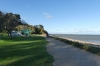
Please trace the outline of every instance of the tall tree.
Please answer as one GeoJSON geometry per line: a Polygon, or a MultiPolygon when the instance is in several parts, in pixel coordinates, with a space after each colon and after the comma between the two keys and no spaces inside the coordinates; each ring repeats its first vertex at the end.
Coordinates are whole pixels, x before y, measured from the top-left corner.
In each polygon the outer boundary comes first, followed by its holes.
{"type": "Polygon", "coordinates": [[[9,35],[11,32],[11,31],[15,29],[15,27],[19,25],[20,21],[20,15],[18,14],[8,13],[7,12],[5,16],[4,29],[8,31],[9,35]]]}
{"type": "Polygon", "coordinates": [[[5,14],[4,13],[0,11],[0,31],[1,33],[4,29],[4,24],[3,26],[4,22],[4,18],[5,14]]]}

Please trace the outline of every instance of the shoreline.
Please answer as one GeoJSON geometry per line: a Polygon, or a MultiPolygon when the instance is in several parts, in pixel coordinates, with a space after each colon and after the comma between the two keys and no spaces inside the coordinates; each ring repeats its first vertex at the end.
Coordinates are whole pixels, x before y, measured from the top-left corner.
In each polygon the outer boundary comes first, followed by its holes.
{"type": "Polygon", "coordinates": [[[67,38],[55,36],[51,36],[50,34],[50,38],[53,38],[57,40],[61,41],[65,43],[73,46],[79,48],[83,50],[85,50],[94,54],[96,54],[100,56],[100,43],[99,45],[94,43],[88,42],[77,40],[75,40],[67,38]]]}
{"type": "Polygon", "coordinates": [[[52,35],[49,36],[52,37],[56,37],[67,40],[74,42],[82,43],[82,44],[90,46],[96,47],[100,48],[100,44],[99,43],[87,42],[89,41],[77,40],[68,38],[60,37],[52,35]]]}

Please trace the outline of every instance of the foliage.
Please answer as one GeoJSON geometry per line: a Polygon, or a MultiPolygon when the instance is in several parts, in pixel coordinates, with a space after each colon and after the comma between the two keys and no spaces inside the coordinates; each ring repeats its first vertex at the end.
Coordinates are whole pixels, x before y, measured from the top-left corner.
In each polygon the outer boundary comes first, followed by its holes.
{"type": "Polygon", "coordinates": [[[31,30],[32,35],[33,34],[41,34],[45,33],[44,26],[40,24],[41,25],[36,25],[32,26],[34,25],[29,25],[28,23],[21,19],[20,15],[19,14],[7,13],[3,13],[1,10],[0,13],[0,32],[7,31],[9,35],[13,29],[14,30],[20,31],[24,29],[28,29],[31,30]]]}
{"type": "Polygon", "coordinates": [[[30,25],[26,24],[28,25],[18,25],[16,28],[16,30],[21,31],[24,29],[32,30],[31,31],[31,33],[34,34],[41,34],[45,33],[44,27],[41,25],[33,25],[35,26],[30,25]]]}
{"type": "Polygon", "coordinates": [[[19,25],[21,21],[19,20],[21,19],[19,14],[8,13],[4,13],[0,11],[0,31],[4,31],[4,30],[8,31],[9,34],[12,30],[14,30],[15,27],[19,25]]]}

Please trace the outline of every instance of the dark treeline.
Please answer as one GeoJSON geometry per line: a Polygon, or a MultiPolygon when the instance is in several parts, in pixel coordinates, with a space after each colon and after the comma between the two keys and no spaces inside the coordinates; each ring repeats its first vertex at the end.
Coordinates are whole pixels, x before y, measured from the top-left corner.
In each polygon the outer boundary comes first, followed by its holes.
{"type": "Polygon", "coordinates": [[[42,25],[36,25],[32,26],[34,25],[29,25],[28,23],[21,19],[20,15],[19,14],[7,13],[3,13],[1,10],[0,13],[0,32],[3,32],[1,33],[6,32],[9,34],[10,34],[12,30],[22,31],[20,30],[24,29],[28,29],[31,30],[32,35],[33,34],[39,34],[48,33],[46,32],[48,31],[44,30],[44,26],[42,25]]]}

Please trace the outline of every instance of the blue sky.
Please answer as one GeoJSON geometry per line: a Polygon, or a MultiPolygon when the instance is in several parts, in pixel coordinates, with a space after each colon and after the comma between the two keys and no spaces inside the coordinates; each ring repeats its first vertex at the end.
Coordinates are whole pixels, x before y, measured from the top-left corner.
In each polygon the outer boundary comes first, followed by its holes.
{"type": "Polygon", "coordinates": [[[4,12],[10,12],[20,14],[22,19],[23,19],[28,23],[32,25],[42,24],[46,30],[50,33],[56,33],[73,34],[100,34],[100,0],[0,0],[0,10],[4,12]]]}

